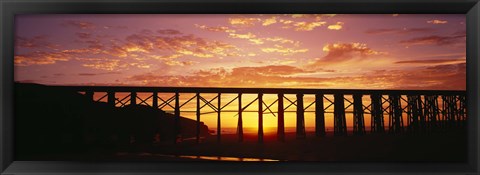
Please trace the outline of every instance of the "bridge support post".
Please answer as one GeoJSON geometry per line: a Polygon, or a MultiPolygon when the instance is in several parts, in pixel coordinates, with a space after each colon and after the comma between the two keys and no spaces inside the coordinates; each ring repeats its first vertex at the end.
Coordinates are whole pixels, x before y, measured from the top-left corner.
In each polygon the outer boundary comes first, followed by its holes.
{"type": "Polygon", "coordinates": [[[238,140],[239,142],[243,142],[243,120],[242,115],[243,111],[242,106],[242,93],[239,93],[238,96],[238,117],[237,130],[238,140]]]}
{"type": "Polygon", "coordinates": [[[264,94],[260,93],[258,95],[258,117],[259,115],[258,124],[258,141],[259,143],[263,143],[263,95],[264,94]]]}
{"type": "Polygon", "coordinates": [[[455,109],[456,111],[454,120],[455,120],[456,125],[455,125],[456,127],[460,126],[461,122],[461,117],[462,119],[463,112],[465,108],[462,105],[462,100],[461,102],[462,97],[463,96],[459,95],[454,98],[456,98],[456,102],[455,103],[456,109],[455,109]]]}
{"type": "Polygon", "coordinates": [[[435,95],[426,95],[425,97],[425,101],[424,114],[428,122],[429,129],[432,130],[436,130],[438,127],[438,103],[437,96],[435,95]]]}
{"type": "Polygon", "coordinates": [[[108,93],[108,97],[107,102],[109,106],[114,107],[115,107],[115,103],[116,101],[115,96],[115,92],[106,92],[108,93]]]}
{"type": "Polygon", "coordinates": [[[158,93],[157,92],[153,92],[152,106],[156,109],[158,109],[159,105],[158,107],[158,93]]]}
{"type": "Polygon", "coordinates": [[[442,98],[443,109],[443,113],[445,126],[450,128],[454,126],[455,124],[455,117],[457,109],[456,100],[456,96],[451,96],[443,95],[442,98]]]}
{"type": "Polygon", "coordinates": [[[297,113],[296,131],[296,138],[298,139],[302,139],[306,138],[305,128],[304,113],[303,95],[304,94],[298,94],[296,95],[297,99],[297,110],[296,115],[297,113]]]}
{"type": "Polygon", "coordinates": [[[89,101],[94,101],[94,92],[92,91],[87,91],[86,90],[85,95],[89,101]]]}
{"type": "Polygon", "coordinates": [[[344,102],[344,95],[342,94],[335,94],[334,97],[334,135],[337,136],[346,136],[347,134],[346,120],[344,102]]]}
{"type": "Polygon", "coordinates": [[[131,92],[130,99],[130,105],[136,105],[136,103],[137,93],[135,92],[131,92]]]}
{"type": "Polygon", "coordinates": [[[282,142],[285,141],[284,123],[284,94],[278,94],[278,115],[277,132],[277,140],[282,142]]]}
{"type": "Polygon", "coordinates": [[[418,106],[419,123],[418,126],[419,124],[419,129],[421,132],[425,132],[426,130],[426,117],[424,111],[424,104],[423,106],[424,101],[422,101],[422,97],[420,94],[418,97],[418,102],[417,100],[418,106]]]}
{"type": "Polygon", "coordinates": [[[371,132],[376,133],[382,133],[385,131],[384,127],[383,110],[381,96],[381,94],[371,94],[371,118],[372,116],[371,123],[371,132]]]}
{"type": "Polygon", "coordinates": [[[460,107],[459,112],[459,123],[461,123],[461,126],[465,126],[466,124],[467,118],[467,114],[466,97],[465,95],[461,95],[460,97],[459,95],[459,109],[460,107]]]}
{"type": "Polygon", "coordinates": [[[353,131],[355,135],[364,135],[365,133],[364,114],[363,106],[362,101],[362,94],[354,94],[353,97],[354,102],[353,107],[354,105],[354,112],[353,110],[354,116],[354,131],[353,131]]]}
{"type": "Polygon", "coordinates": [[[217,116],[217,142],[220,143],[221,139],[221,93],[218,93],[218,99],[217,116]]]}
{"type": "Polygon", "coordinates": [[[175,114],[174,123],[174,143],[177,143],[178,139],[181,139],[180,126],[180,115],[179,98],[179,94],[177,91],[175,94],[175,107],[174,116],[175,114]]]}
{"type": "Polygon", "coordinates": [[[315,130],[316,136],[325,136],[326,132],[325,131],[325,115],[323,98],[324,94],[315,94],[315,130]]]}
{"type": "Polygon", "coordinates": [[[200,113],[201,115],[200,106],[200,93],[196,93],[196,132],[197,130],[196,135],[196,142],[199,143],[200,143],[200,113]]]}
{"type": "Polygon", "coordinates": [[[389,132],[392,133],[398,133],[402,132],[403,127],[402,112],[402,108],[401,106],[400,95],[389,95],[390,106],[389,115],[389,132]]]}
{"type": "Polygon", "coordinates": [[[421,105],[421,100],[420,96],[416,95],[415,96],[411,95],[409,95],[408,97],[407,95],[408,107],[407,105],[408,128],[409,132],[415,133],[419,131],[419,120],[422,114],[421,105]]]}

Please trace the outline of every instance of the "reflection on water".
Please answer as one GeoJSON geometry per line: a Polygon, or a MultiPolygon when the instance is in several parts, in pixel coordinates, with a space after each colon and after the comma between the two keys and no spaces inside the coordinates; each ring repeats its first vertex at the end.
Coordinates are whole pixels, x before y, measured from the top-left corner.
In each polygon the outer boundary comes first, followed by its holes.
{"type": "Polygon", "coordinates": [[[278,160],[271,159],[257,158],[249,158],[235,157],[215,156],[202,156],[182,155],[175,155],[155,154],[145,152],[141,153],[134,153],[120,152],[115,154],[118,156],[136,156],[147,157],[145,156],[152,157],[175,158],[187,159],[196,160],[202,160],[221,161],[280,161],[278,160]]]}
{"type": "Polygon", "coordinates": [[[280,161],[278,160],[269,159],[255,158],[248,158],[232,157],[214,156],[179,156],[177,157],[184,158],[194,159],[205,160],[210,160],[227,161],[280,161]]]}

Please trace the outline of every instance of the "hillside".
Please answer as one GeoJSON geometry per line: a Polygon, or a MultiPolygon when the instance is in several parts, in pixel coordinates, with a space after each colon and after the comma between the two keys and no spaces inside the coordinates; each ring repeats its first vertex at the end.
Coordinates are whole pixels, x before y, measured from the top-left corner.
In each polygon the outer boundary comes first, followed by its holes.
{"type": "MultiPolygon", "coordinates": [[[[161,110],[139,105],[127,106],[122,108],[109,106],[105,103],[101,102],[93,102],[83,95],[77,92],[53,90],[47,86],[33,84],[17,83],[15,89],[15,126],[17,151],[17,155],[25,155],[30,153],[45,152],[79,152],[91,149],[103,148],[104,149],[118,149],[127,148],[136,145],[168,144],[173,143],[173,137],[174,116],[161,110]]],[[[196,121],[181,117],[180,119],[181,131],[182,138],[190,138],[196,136],[196,121]]],[[[208,127],[201,122],[201,137],[208,135],[208,127]]]]}

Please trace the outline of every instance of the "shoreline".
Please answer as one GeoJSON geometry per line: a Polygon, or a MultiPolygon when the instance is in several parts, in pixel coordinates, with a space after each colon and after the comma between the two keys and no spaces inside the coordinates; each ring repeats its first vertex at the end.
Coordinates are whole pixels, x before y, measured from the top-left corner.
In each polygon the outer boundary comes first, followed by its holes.
{"type": "Polygon", "coordinates": [[[84,154],[71,155],[65,154],[57,155],[53,154],[32,156],[18,159],[22,160],[44,160],[105,161],[227,161],[245,161],[250,160],[254,161],[271,160],[301,162],[307,161],[320,162],[466,162],[468,157],[467,144],[467,135],[463,132],[441,133],[418,135],[369,134],[361,136],[350,135],[346,136],[335,136],[315,137],[315,133],[307,132],[307,137],[303,139],[296,139],[295,133],[286,133],[284,142],[277,141],[276,134],[264,135],[264,143],[258,143],[257,136],[250,134],[246,134],[243,142],[238,142],[236,134],[226,134],[221,136],[221,142],[217,142],[216,136],[206,137],[202,143],[197,144],[195,139],[175,144],[169,143],[154,145],[137,145],[109,150],[91,150],[84,154]]]}

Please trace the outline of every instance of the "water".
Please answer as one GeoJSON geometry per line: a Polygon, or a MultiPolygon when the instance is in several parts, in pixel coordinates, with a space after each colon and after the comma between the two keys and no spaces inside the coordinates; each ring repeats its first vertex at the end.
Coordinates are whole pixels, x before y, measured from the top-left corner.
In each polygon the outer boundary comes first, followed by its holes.
{"type": "MultiPolygon", "coordinates": [[[[222,128],[221,131],[222,134],[237,134],[237,128],[222,128]]],[[[256,128],[243,128],[243,133],[246,134],[256,134],[258,133],[258,129],[256,128]]],[[[277,133],[277,128],[275,127],[265,127],[264,129],[264,133],[277,133]]],[[[285,127],[285,133],[295,133],[296,131],[296,127],[285,127]]],[[[305,128],[306,132],[315,132],[315,128],[313,127],[307,127],[305,128]]],[[[326,127],[326,132],[333,132],[335,128],[331,127],[326,127]]],[[[212,135],[216,135],[216,128],[212,128],[214,129],[211,129],[212,135]]],[[[353,131],[353,127],[347,127],[348,132],[349,131],[353,131]]],[[[365,127],[366,132],[368,132],[370,131],[370,127],[365,127]]]]}
{"type": "MultiPolygon", "coordinates": [[[[221,131],[222,134],[236,134],[237,132],[237,128],[222,128],[221,131]]],[[[258,133],[258,129],[256,128],[243,128],[243,133],[246,134],[256,134],[258,133]]],[[[264,129],[263,127],[264,133],[275,133],[277,132],[277,128],[275,127],[265,127],[264,129]]],[[[291,132],[296,132],[296,128],[294,127],[285,127],[285,131],[286,133],[291,132]]],[[[315,128],[306,128],[306,131],[314,131],[315,128]]],[[[216,135],[216,129],[210,129],[215,133],[211,133],[215,135],[216,135]]]]}
{"type": "Polygon", "coordinates": [[[115,155],[117,156],[134,156],[145,157],[156,158],[154,157],[163,158],[179,158],[183,159],[200,160],[222,161],[281,161],[279,160],[272,159],[256,158],[234,157],[220,156],[210,156],[190,155],[174,155],[158,154],[154,154],[146,152],[138,153],[134,153],[120,152],[115,155]]]}

